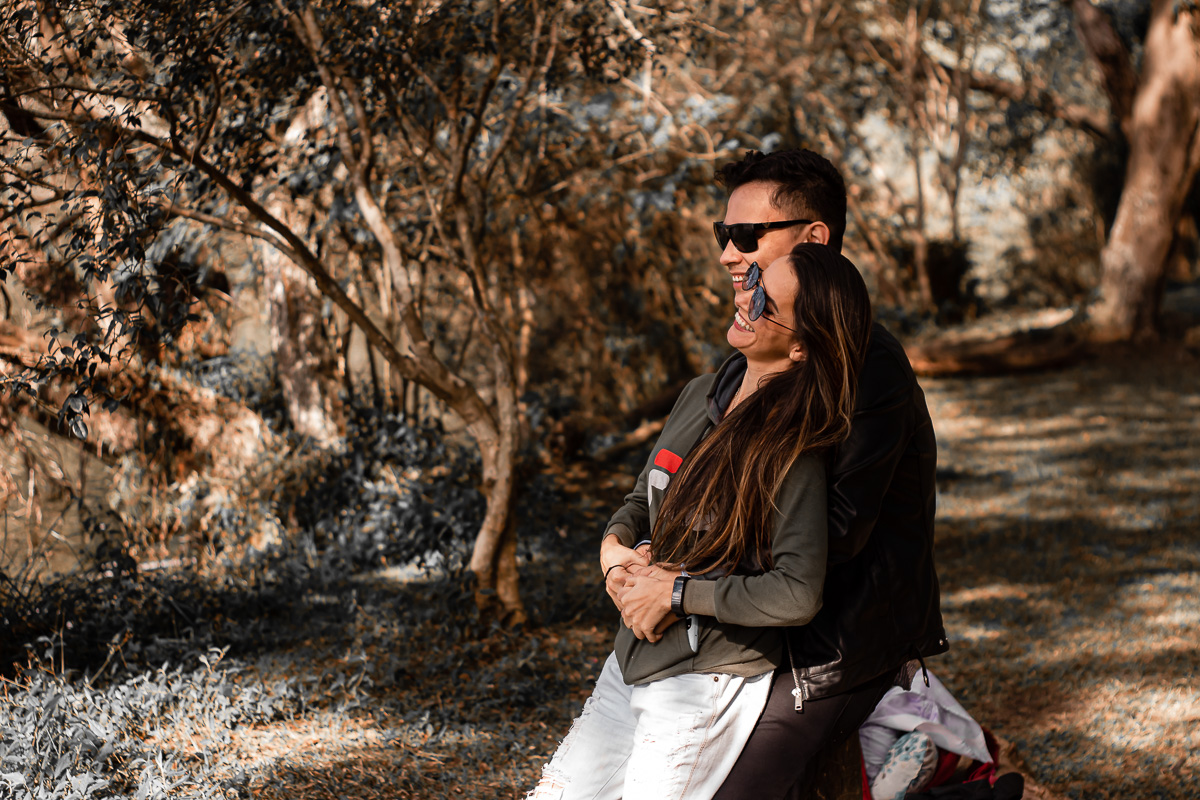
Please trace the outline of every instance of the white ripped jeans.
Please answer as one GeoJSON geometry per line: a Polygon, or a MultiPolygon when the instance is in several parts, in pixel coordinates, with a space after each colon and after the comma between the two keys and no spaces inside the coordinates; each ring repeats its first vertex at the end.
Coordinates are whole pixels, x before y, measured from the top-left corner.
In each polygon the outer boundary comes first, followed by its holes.
{"type": "Polygon", "coordinates": [[[771,686],[771,672],[750,678],[714,673],[685,674],[635,686],[625,685],[614,655],[609,654],[593,692],[527,800],[710,800],[729,773],[762,712],[771,686]]]}

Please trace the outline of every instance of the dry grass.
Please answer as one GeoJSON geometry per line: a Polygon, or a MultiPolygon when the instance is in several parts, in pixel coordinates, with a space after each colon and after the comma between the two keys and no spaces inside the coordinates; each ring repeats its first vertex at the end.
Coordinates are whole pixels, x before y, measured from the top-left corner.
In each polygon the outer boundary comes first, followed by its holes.
{"type": "MultiPolygon", "coordinates": [[[[929,664],[966,707],[1012,746],[1011,759],[1047,790],[1036,797],[1184,799],[1194,795],[1200,734],[1197,634],[1200,620],[1200,364],[1182,352],[1149,358],[1137,353],[1092,361],[1048,374],[924,382],[940,440],[938,562],[952,651],[929,664]]],[[[387,572],[298,597],[278,642],[227,660],[238,667],[232,693],[293,681],[300,710],[270,722],[201,728],[184,718],[178,735],[162,730],[155,741],[216,796],[270,798],[521,798],[585,699],[608,648],[615,621],[586,551],[564,539],[564,552],[543,553],[545,558],[577,560],[574,578],[543,577],[536,560],[526,569],[525,586],[536,625],[521,633],[485,632],[445,616],[429,587],[387,572]]],[[[589,542],[601,524],[582,513],[574,535],[589,542]]],[[[625,487],[613,484],[606,492],[618,497],[625,487]]],[[[579,496],[580,508],[598,498],[579,496]]]]}
{"type": "Polygon", "coordinates": [[[1198,683],[1200,612],[1200,366],[1183,351],[1166,354],[1124,353],[1049,374],[925,382],[938,431],[940,456],[938,552],[945,616],[954,646],[934,667],[969,709],[1013,744],[1038,781],[1072,798],[1191,797],[1200,774],[1200,687],[1198,683]]]}
{"type": "MultiPolygon", "coordinates": [[[[1200,606],[1200,368],[1184,354],[1148,359],[1131,354],[1112,361],[1098,359],[1048,374],[924,381],[940,439],[938,558],[945,613],[954,648],[930,664],[971,712],[1013,746],[1013,758],[1051,793],[1073,798],[1190,797],[1197,781],[1200,710],[1197,640],[1200,606]]],[[[489,675],[467,663],[437,680],[399,681],[371,688],[355,716],[315,712],[302,720],[240,732],[230,743],[228,764],[247,771],[253,797],[372,798],[520,797],[534,779],[587,692],[609,640],[607,628],[585,621],[535,632],[555,658],[489,675]],[[468,686],[474,680],[545,680],[549,669],[560,669],[558,702],[520,685],[468,686]],[[430,711],[453,723],[433,731],[426,720],[430,711]]],[[[312,646],[285,670],[315,664],[314,653],[344,651],[356,632],[350,628],[312,646]]],[[[410,676],[428,646],[417,637],[400,656],[410,676]]],[[[380,641],[389,641],[387,615],[370,617],[380,641]]],[[[496,645],[490,655],[513,658],[512,645],[496,645]]]]}
{"type": "MultiPolygon", "coordinates": [[[[1197,640],[1200,609],[1200,368],[1184,353],[1148,359],[1134,353],[1111,361],[1100,359],[1047,374],[924,381],[939,436],[939,561],[945,613],[954,648],[930,664],[969,709],[1013,746],[1012,757],[1050,793],[1073,798],[1190,798],[1197,782],[1200,709],[1197,640]]],[[[235,743],[236,760],[255,774],[248,785],[255,797],[521,797],[586,694],[609,640],[605,626],[577,624],[537,632],[567,675],[559,702],[522,701],[520,687],[494,687],[483,692],[493,699],[511,697],[481,713],[468,707],[478,693],[455,691],[454,678],[468,682],[480,674],[467,668],[438,689],[428,684],[377,687],[364,717],[331,725],[319,720],[244,733],[235,743]],[[433,707],[462,722],[457,732],[435,735],[409,723],[433,707]]],[[[418,648],[404,657],[421,659],[418,648]]]]}

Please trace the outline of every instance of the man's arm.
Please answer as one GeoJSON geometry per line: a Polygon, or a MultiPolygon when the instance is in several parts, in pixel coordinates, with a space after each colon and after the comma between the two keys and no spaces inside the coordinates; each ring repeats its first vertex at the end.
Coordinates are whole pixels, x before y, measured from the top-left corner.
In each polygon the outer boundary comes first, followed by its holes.
{"type": "Polygon", "coordinates": [[[612,516],[602,536],[600,552],[600,566],[604,576],[605,589],[619,611],[624,610],[619,596],[632,574],[628,569],[649,566],[649,545],[637,545],[649,539],[650,533],[648,495],[648,474],[653,462],[648,458],[631,492],[625,496],[623,506],[612,516]]]}
{"type": "Polygon", "coordinates": [[[865,546],[879,516],[881,505],[911,438],[915,421],[914,394],[917,390],[915,378],[899,343],[880,325],[873,327],[866,359],[860,374],[856,409],[848,439],[838,448],[831,468],[829,498],[829,564],[840,564],[852,558],[865,546]]]}
{"type": "Polygon", "coordinates": [[[602,545],[611,536],[616,538],[617,542],[627,548],[633,548],[640,542],[650,538],[650,528],[648,490],[648,474],[653,465],[652,461],[653,451],[639,475],[631,492],[625,496],[623,504],[612,516],[602,536],[602,545]]]}

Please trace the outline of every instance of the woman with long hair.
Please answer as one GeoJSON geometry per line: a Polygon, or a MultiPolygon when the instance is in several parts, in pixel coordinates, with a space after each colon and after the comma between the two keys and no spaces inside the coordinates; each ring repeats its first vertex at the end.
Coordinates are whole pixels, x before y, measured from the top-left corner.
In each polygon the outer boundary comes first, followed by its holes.
{"type": "Polygon", "coordinates": [[[857,381],[871,326],[870,302],[860,274],[848,260],[824,245],[803,243],[765,268],[755,263],[742,278],[727,339],[738,350],[717,373],[694,379],[681,394],[634,488],[605,530],[628,548],[648,538],[655,567],[629,576],[618,599],[623,621],[594,691],[529,797],[539,799],[709,800],[733,765],[768,696],[772,672],[790,659],[785,628],[807,623],[820,607],[826,560],[826,459],[849,430],[857,381]]]}

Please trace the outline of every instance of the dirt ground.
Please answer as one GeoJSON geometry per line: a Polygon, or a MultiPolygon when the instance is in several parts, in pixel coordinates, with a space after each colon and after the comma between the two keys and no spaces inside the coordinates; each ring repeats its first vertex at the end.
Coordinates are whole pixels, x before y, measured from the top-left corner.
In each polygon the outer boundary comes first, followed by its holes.
{"type": "MultiPolygon", "coordinates": [[[[1120,352],[1049,372],[986,378],[923,380],[939,439],[938,560],[951,651],[928,664],[968,709],[1010,744],[1029,776],[1056,797],[1192,799],[1200,776],[1200,652],[1200,362],[1183,350],[1165,353],[1120,352]]],[[[315,797],[523,797],[587,694],[611,639],[603,603],[562,622],[529,632],[528,647],[504,657],[501,666],[461,671],[459,689],[401,683],[376,689],[371,719],[356,723],[355,738],[323,741],[318,725],[286,737],[286,756],[264,758],[273,748],[258,749],[250,787],[263,797],[282,797],[302,788],[315,797]],[[440,733],[412,726],[432,713],[444,722],[440,733]]],[[[590,585],[594,563],[579,563],[580,582],[590,585]]],[[[402,658],[420,660],[420,642],[402,658]]]]}
{"type": "Polygon", "coordinates": [[[930,664],[970,711],[1012,743],[1038,780],[1071,798],[1194,798],[1200,783],[1200,514],[1200,363],[1184,351],[1158,353],[1126,351],[1049,373],[991,378],[925,380],[939,441],[938,564],[951,651],[930,664]]]}
{"type": "MultiPolygon", "coordinates": [[[[1000,377],[923,380],[939,440],[938,559],[944,614],[953,649],[928,664],[973,715],[1011,744],[1022,768],[1054,798],[1191,800],[1200,784],[1200,651],[1200,362],[1183,350],[1167,353],[1120,352],[1049,372],[1000,377]]],[[[523,797],[585,698],[611,641],[602,603],[558,623],[530,631],[522,648],[497,642],[489,661],[448,660],[457,684],[399,681],[374,687],[364,716],[325,721],[319,716],[236,737],[229,761],[247,770],[250,793],[263,797],[523,797]]],[[[381,588],[374,607],[360,599],[374,626],[388,625],[388,590],[381,588]]],[[[319,650],[350,652],[348,628],[331,631],[319,650]]],[[[428,657],[419,638],[401,637],[412,649],[397,656],[413,665],[428,657]]],[[[580,584],[592,585],[594,562],[579,563],[580,584]]]]}
{"type": "MultiPolygon", "coordinates": [[[[1165,352],[1117,351],[1054,371],[1000,377],[923,379],[939,440],[937,557],[951,651],[928,664],[966,708],[1012,746],[1025,772],[1055,798],[1191,800],[1200,784],[1200,651],[1200,358],[1178,349],[1165,352]]],[[[205,798],[523,798],[587,695],[609,648],[616,619],[598,580],[591,543],[623,485],[597,486],[578,489],[578,521],[560,531],[562,551],[531,554],[521,577],[533,624],[520,631],[481,631],[412,576],[392,570],[288,598],[286,615],[263,624],[264,644],[229,654],[231,698],[287,684],[304,692],[293,713],[274,722],[240,725],[183,713],[177,731],[164,728],[155,738],[169,756],[187,765],[205,798]],[[539,558],[575,564],[574,578],[538,570],[539,558]]]]}

